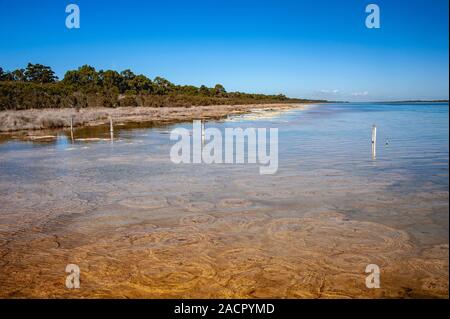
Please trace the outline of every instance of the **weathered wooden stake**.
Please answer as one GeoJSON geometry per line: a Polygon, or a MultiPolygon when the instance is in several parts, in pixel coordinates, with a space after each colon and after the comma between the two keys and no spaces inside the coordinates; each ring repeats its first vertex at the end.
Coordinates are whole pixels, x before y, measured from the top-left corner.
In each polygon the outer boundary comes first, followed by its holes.
{"type": "Polygon", "coordinates": [[[114,133],[113,120],[111,116],[110,118],[110,133],[111,141],[113,141],[114,137],[114,133]]]}
{"type": "Polygon", "coordinates": [[[202,144],[206,143],[205,142],[205,125],[203,120],[201,123],[201,130],[202,144]]]}
{"type": "Polygon", "coordinates": [[[72,143],[74,139],[73,126],[73,114],[70,119],[70,124],[71,138],[72,143]]]}
{"type": "Polygon", "coordinates": [[[375,124],[372,127],[372,140],[371,138],[372,146],[372,158],[375,159],[376,157],[376,150],[377,132],[377,128],[375,124]]]}

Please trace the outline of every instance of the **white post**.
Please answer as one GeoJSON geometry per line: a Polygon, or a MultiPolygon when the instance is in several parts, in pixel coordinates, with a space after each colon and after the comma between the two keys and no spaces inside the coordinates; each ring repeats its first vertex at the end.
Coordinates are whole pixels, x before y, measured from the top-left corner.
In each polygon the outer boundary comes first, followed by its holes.
{"type": "Polygon", "coordinates": [[[377,132],[377,128],[375,124],[372,127],[372,140],[371,138],[372,146],[372,158],[375,159],[376,157],[376,150],[377,132]]]}

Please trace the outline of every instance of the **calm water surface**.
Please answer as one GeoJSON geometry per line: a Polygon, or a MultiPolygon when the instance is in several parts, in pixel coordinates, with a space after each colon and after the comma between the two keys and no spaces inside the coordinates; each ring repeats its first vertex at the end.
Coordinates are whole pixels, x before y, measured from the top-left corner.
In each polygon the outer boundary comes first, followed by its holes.
{"type": "Polygon", "coordinates": [[[447,103],[387,104],[351,104],[318,105],[282,112],[259,112],[207,123],[207,127],[275,127],[279,129],[279,169],[276,175],[259,175],[258,165],[190,164],[175,165],[170,160],[170,130],[177,127],[192,128],[190,123],[159,127],[117,127],[112,143],[107,126],[75,130],[75,142],[71,142],[67,132],[56,132],[57,139],[34,141],[3,138],[0,151],[0,296],[12,297],[33,296],[73,297],[74,293],[63,288],[66,263],[77,263],[84,272],[84,287],[76,296],[117,297],[397,297],[448,296],[448,264],[449,116],[447,103]],[[383,275],[382,289],[376,291],[365,288],[365,266],[372,263],[379,265],[383,275]],[[374,123],[379,128],[376,159],[371,154],[371,128],[374,123]]]}

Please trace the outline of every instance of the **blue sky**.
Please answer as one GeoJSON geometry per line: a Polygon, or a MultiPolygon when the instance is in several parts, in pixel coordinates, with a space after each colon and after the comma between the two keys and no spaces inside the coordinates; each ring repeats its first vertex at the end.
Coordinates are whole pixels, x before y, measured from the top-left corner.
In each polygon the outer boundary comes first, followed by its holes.
{"type": "Polygon", "coordinates": [[[123,0],[62,0],[48,1],[0,0],[0,66],[8,70],[23,67],[29,62],[48,64],[62,77],[65,71],[87,63],[99,69],[130,69],[150,77],[163,76],[175,83],[212,86],[220,82],[230,91],[285,94],[292,97],[320,98],[359,101],[416,99],[447,99],[449,82],[448,47],[448,0],[317,0],[313,1],[289,0],[268,1],[240,0],[163,1],[123,0]],[[81,29],[70,30],[65,27],[65,7],[70,3],[78,4],[81,11],[81,29]],[[381,11],[381,29],[367,29],[365,25],[365,6],[370,3],[378,4],[381,11]]]}

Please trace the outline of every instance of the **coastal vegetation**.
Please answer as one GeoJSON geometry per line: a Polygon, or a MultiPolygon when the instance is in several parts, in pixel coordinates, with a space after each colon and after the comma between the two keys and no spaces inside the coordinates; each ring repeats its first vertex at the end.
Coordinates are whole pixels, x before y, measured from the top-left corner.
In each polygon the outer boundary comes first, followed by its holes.
{"type": "Polygon", "coordinates": [[[193,106],[251,104],[272,103],[309,102],[309,100],[299,99],[291,99],[281,94],[275,95],[252,94],[237,92],[227,92],[223,85],[217,83],[214,87],[186,85],[177,85],[162,77],[156,77],[152,80],[141,74],[136,74],[129,70],[119,72],[111,70],[101,70],[97,71],[94,67],[87,65],[82,66],[76,70],[71,70],[66,72],[63,79],[59,80],[55,73],[50,67],[39,64],[33,64],[29,63],[25,69],[19,69],[12,71],[6,71],[0,67],[0,110],[15,110],[53,108],[61,108],[114,107],[126,106],[167,107],[188,107],[193,106]]]}

